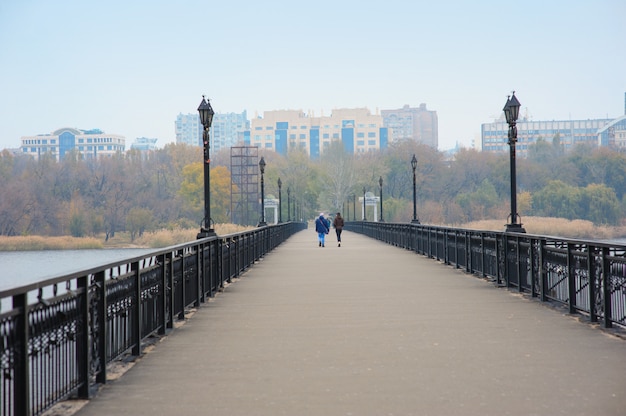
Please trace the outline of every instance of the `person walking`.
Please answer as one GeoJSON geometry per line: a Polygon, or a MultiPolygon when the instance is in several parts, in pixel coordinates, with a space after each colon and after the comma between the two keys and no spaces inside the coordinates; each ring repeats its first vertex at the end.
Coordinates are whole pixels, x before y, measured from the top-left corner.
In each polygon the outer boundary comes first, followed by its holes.
{"type": "Polygon", "coordinates": [[[335,229],[337,237],[338,247],[341,247],[341,235],[344,224],[344,220],[340,213],[338,211],[333,222],[333,225],[335,229]]]}
{"type": "Polygon", "coordinates": [[[319,217],[315,220],[315,229],[318,234],[318,247],[325,247],[325,236],[329,231],[329,227],[323,213],[320,213],[319,217]]]}

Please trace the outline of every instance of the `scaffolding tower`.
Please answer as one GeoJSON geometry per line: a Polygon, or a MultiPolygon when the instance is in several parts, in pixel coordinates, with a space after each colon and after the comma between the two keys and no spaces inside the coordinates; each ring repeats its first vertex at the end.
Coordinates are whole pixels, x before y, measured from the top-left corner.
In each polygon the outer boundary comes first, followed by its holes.
{"type": "Polygon", "coordinates": [[[235,224],[246,225],[256,225],[259,221],[260,214],[259,185],[258,147],[254,146],[240,146],[236,147],[231,147],[231,155],[230,159],[231,169],[231,222],[235,224]]]}

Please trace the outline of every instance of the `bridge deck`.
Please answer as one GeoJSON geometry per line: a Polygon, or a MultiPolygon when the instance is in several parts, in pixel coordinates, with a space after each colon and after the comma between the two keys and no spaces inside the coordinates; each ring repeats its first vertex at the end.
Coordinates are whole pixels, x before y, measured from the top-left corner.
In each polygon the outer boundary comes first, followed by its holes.
{"type": "Polygon", "coordinates": [[[626,342],[577,319],[425,257],[346,231],[341,249],[330,234],[325,248],[319,248],[313,230],[300,232],[271,253],[210,302],[200,307],[195,315],[146,354],[122,377],[106,385],[78,414],[82,416],[101,415],[479,415],[624,415],[626,411],[626,342]]]}

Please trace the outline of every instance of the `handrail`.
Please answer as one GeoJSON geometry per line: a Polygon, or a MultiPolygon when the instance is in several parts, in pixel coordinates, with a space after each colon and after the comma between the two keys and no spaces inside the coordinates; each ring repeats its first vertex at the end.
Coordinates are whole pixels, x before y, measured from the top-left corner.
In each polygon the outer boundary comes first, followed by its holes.
{"type": "Polygon", "coordinates": [[[566,306],[570,313],[586,314],[591,322],[601,322],[603,327],[610,328],[616,325],[626,329],[626,245],[600,241],[564,238],[532,234],[475,230],[407,223],[389,223],[356,221],[345,223],[344,229],[362,234],[399,247],[411,250],[489,280],[500,286],[512,288],[545,302],[552,301],[566,306]]]}
{"type": "Polygon", "coordinates": [[[173,328],[176,319],[184,319],[186,308],[197,307],[269,252],[296,232],[306,229],[307,223],[288,222],[238,233],[206,238],[157,250],[141,255],[18,287],[0,291],[0,305],[12,302],[12,309],[0,311],[0,416],[27,416],[40,415],[56,403],[70,397],[89,398],[94,385],[107,383],[107,364],[129,353],[138,357],[142,351],[142,341],[156,334],[163,335],[173,328]]]}

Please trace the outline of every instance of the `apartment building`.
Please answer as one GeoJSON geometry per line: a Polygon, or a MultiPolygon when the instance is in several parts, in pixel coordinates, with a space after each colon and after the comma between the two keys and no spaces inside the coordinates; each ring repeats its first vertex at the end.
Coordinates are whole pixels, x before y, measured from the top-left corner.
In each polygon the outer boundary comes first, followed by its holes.
{"type": "Polygon", "coordinates": [[[32,156],[37,160],[44,155],[49,154],[54,156],[58,162],[63,159],[66,153],[72,151],[76,151],[86,158],[96,158],[106,156],[110,156],[116,153],[125,151],[125,137],[120,135],[112,134],[108,134],[98,129],[86,130],[81,130],[74,128],[65,127],[55,131],[50,134],[43,134],[35,136],[25,136],[21,137],[20,153],[32,156]]]}
{"type": "Polygon", "coordinates": [[[270,149],[284,155],[290,150],[298,148],[303,149],[313,159],[317,158],[330,147],[331,141],[341,141],[346,152],[351,154],[362,153],[386,148],[389,144],[391,129],[384,126],[383,119],[380,114],[373,114],[366,108],[336,109],[332,111],[330,116],[321,115],[317,118],[312,112],[306,113],[301,110],[287,110],[265,111],[263,117],[256,117],[251,120],[249,136],[246,136],[246,145],[258,146],[259,148],[270,149]]]}

